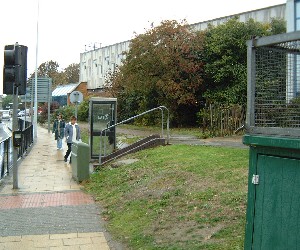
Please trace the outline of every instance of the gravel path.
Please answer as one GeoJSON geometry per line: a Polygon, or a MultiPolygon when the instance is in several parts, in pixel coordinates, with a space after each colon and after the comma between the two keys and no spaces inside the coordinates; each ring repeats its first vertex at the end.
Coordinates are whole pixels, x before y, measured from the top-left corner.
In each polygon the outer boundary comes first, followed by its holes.
{"type": "MultiPolygon", "coordinates": [[[[170,139],[169,143],[171,144],[175,144],[198,145],[221,146],[233,147],[244,148],[248,148],[248,146],[244,145],[242,142],[242,136],[237,136],[217,137],[204,139],[200,139],[196,137],[191,135],[174,134],[170,133],[170,139]]],[[[135,129],[131,129],[119,127],[117,127],[117,134],[123,134],[130,137],[130,136],[134,136],[145,137],[151,135],[155,133],[161,133],[161,131],[154,132],[152,131],[135,129]]],[[[87,129],[89,128],[89,124],[85,123],[79,126],[83,129],[87,129]]],[[[164,131],[165,135],[166,138],[166,131],[164,131]]]]}
{"type": "MultiPolygon", "coordinates": [[[[203,139],[200,139],[194,136],[189,135],[171,134],[170,137],[170,144],[178,144],[195,145],[199,145],[220,146],[226,146],[231,147],[248,148],[242,142],[242,136],[237,136],[219,137],[203,139]]],[[[117,133],[118,133],[135,136],[148,136],[154,133],[151,133],[153,132],[139,130],[129,129],[117,128],[117,133]]]]}

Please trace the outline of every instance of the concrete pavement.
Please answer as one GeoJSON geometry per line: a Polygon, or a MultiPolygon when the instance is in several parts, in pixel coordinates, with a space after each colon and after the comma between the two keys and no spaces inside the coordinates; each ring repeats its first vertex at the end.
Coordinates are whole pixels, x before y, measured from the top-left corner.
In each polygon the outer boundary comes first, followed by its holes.
{"type": "MultiPolygon", "coordinates": [[[[97,249],[101,250],[114,249],[106,239],[107,234],[104,229],[101,220],[98,207],[91,196],[81,190],[82,186],[77,183],[72,179],[72,175],[69,164],[64,162],[63,158],[65,150],[56,150],[56,142],[52,134],[48,134],[47,130],[38,126],[38,138],[36,143],[30,152],[21,162],[18,168],[18,189],[13,189],[13,181],[12,176],[6,177],[2,182],[0,188],[0,250],[4,249],[8,250],[13,249],[57,249],[97,249]]],[[[65,143],[63,148],[67,149],[65,143]]]]}

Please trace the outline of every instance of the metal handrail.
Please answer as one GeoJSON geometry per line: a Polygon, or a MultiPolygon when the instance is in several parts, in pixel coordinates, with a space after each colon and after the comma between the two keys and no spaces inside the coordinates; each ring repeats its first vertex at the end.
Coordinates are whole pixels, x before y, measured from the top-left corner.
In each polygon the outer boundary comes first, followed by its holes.
{"type": "MultiPolygon", "coordinates": [[[[102,144],[102,140],[103,132],[106,137],[106,132],[112,128],[117,127],[117,126],[125,123],[137,118],[141,116],[159,109],[160,111],[161,109],[162,117],[161,123],[162,125],[162,133],[161,135],[164,139],[164,110],[168,111],[167,112],[167,144],[169,144],[169,136],[170,138],[169,131],[169,109],[164,106],[160,106],[155,108],[154,108],[137,115],[112,125],[107,127],[107,128],[101,130],[100,137],[100,147],[99,160],[99,164],[101,164],[101,160],[102,144]]],[[[104,144],[104,156],[106,156],[106,144],[104,144]]]]}

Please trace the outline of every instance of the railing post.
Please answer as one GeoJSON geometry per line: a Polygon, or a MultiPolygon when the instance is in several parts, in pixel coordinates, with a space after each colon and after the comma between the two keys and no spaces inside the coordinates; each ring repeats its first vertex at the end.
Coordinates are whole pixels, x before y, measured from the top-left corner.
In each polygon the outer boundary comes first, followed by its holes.
{"type": "Polygon", "coordinates": [[[103,132],[101,129],[100,136],[100,141],[99,145],[100,149],[99,158],[99,163],[101,166],[101,162],[102,148],[102,132],[103,132]]]}
{"type": "MultiPolygon", "coordinates": [[[[169,130],[169,110],[164,106],[161,106],[154,108],[144,112],[138,115],[134,116],[130,118],[114,124],[115,125],[108,126],[105,129],[101,130],[100,139],[100,145],[99,162],[100,166],[101,164],[102,146],[103,137],[102,135],[103,131],[104,133],[105,138],[107,134],[106,133],[108,129],[114,128],[121,124],[123,124],[138,117],[156,110],[159,109],[161,110],[162,114],[162,126],[161,124],[162,133],[161,135],[164,139],[164,113],[163,109],[166,109],[167,111],[167,144],[169,144],[170,135],[169,130]]],[[[104,154],[102,155],[106,156],[106,143],[105,142],[103,148],[104,150],[104,154]]]]}
{"type": "Polygon", "coordinates": [[[7,159],[6,166],[7,174],[9,174],[10,170],[10,164],[11,166],[10,162],[11,146],[12,139],[10,138],[9,137],[6,141],[7,153],[7,159]]]}
{"type": "Polygon", "coordinates": [[[162,116],[162,120],[161,124],[162,128],[162,138],[164,138],[164,118],[163,109],[161,109],[162,116]]]}
{"type": "Polygon", "coordinates": [[[167,113],[167,144],[169,144],[170,135],[169,130],[169,111],[166,107],[167,113]]]}
{"type": "Polygon", "coordinates": [[[102,155],[106,156],[106,148],[107,144],[105,138],[106,140],[107,135],[107,133],[106,135],[107,130],[105,130],[104,144],[104,154],[102,155]]]}

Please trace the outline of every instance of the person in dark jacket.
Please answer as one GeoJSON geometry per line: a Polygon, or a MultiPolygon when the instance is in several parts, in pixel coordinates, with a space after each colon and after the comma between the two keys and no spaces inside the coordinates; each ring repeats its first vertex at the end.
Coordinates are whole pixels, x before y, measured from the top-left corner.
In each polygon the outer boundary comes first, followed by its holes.
{"type": "Polygon", "coordinates": [[[55,140],[57,140],[57,150],[62,150],[62,141],[64,137],[65,123],[61,114],[59,114],[55,120],[53,124],[53,129],[52,131],[55,135],[55,140]]]}
{"type": "MultiPolygon", "coordinates": [[[[79,126],[76,122],[77,120],[75,116],[71,116],[70,121],[65,127],[65,135],[68,148],[68,149],[64,157],[64,161],[67,162],[67,160],[71,152],[71,147],[73,142],[81,140],[80,130],[79,126]]],[[[71,162],[71,157],[70,159],[70,164],[71,162]]]]}

